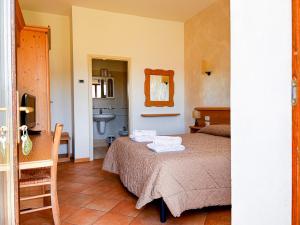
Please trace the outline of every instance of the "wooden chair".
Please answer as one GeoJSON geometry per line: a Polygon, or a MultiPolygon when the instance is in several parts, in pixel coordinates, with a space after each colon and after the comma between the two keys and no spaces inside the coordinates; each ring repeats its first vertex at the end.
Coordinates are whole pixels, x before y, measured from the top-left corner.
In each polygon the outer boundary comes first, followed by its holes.
{"type": "Polygon", "coordinates": [[[40,186],[46,187],[46,186],[50,185],[50,193],[43,193],[43,194],[26,197],[20,197],[20,201],[25,201],[37,199],[42,198],[49,197],[51,198],[51,202],[50,206],[44,206],[39,208],[27,209],[20,212],[20,214],[25,214],[34,212],[48,209],[52,209],[53,218],[55,225],[60,225],[60,218],[58,201],[57,192],[57,172],[58,152],[63,125],[61,124],[56,124],[52,149],[52,155],[53,165],[49,168],[42,168],[26,170],[22,170],[19,182],[20,184],[20,189],[23,188],[33,187],[40,186]]]}

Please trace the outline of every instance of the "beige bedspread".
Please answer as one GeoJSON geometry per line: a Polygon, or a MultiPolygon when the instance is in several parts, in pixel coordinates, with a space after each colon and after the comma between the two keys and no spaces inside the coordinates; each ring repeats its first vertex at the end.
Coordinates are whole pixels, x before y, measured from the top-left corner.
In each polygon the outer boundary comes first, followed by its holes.
{"type": "Polygon", "coordinates": [[[139,209],[151,201],[162,197],[167,205],[173,216],[179,216],[184,211],[190,209],[201,208],[209,206],[226,205],[231,205],[231,199],[230,148],[230,138],[222,137],[199,133],[182,135],[184,145],[187,150],[180,152],[156,153],[148,149],[144,143],[133,142],[128,138],[118,138],[109,149],[104,161],[103,169],[110,172],[119,174],[121,181],[128,190],[139,197],[136,207],[139,209]]]}

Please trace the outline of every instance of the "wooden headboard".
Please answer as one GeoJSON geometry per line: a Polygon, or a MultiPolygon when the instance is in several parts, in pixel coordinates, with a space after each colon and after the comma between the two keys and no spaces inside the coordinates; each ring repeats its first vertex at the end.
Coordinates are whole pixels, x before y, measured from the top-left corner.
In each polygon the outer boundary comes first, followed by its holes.
{"type": "Polygon", "coordinates": [[[201,118],[197,119],[198,125],[198,126],[202,127],[205,126],[205,117],[208,116],[209,116],[210,122],[210,124],[230,124],[230,108],[228,107],[196,107],[195,110],[199,111],[201,115],[201,118]]]}

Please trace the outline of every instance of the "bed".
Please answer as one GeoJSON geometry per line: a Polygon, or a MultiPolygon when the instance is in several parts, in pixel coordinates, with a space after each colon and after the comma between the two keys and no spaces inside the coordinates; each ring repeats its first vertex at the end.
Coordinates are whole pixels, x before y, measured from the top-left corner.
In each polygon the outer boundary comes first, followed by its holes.
{"type": "Polygon", "coordinates": [[[111,146],[104,160],[103,169],[110,172],[118,174],[124,186],[132,193],[139,197],[136,206],[139,209],[156,199],[160,199],[161,213],[161,222],[166,222],[166,205],[173,216],[179,217],[183,211],[191,209],[197,209],[205,207],[214,206],[231,205],[231,178],[230,169],[231,165],[230,152],[230,137],[222,135],[222,133],[206,132],[180,135],[187,150],[180,152],[156,153],[151,151],[147,148],[145,143],[140,143],[134,142],[126,137],[118,138],[111,146]]]}

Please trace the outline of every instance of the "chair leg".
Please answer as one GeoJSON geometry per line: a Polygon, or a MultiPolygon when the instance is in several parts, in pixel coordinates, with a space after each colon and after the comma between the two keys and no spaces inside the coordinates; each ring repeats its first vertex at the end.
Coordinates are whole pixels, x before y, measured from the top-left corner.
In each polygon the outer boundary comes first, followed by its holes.
{"type": "Polygon", "coordinates": [[[54,191],[51,193],[51,197],[52,211],[54,223],[56,225],[60,225],[60,216],[59,207],[57,193],[58,192],[54,191]]]}

